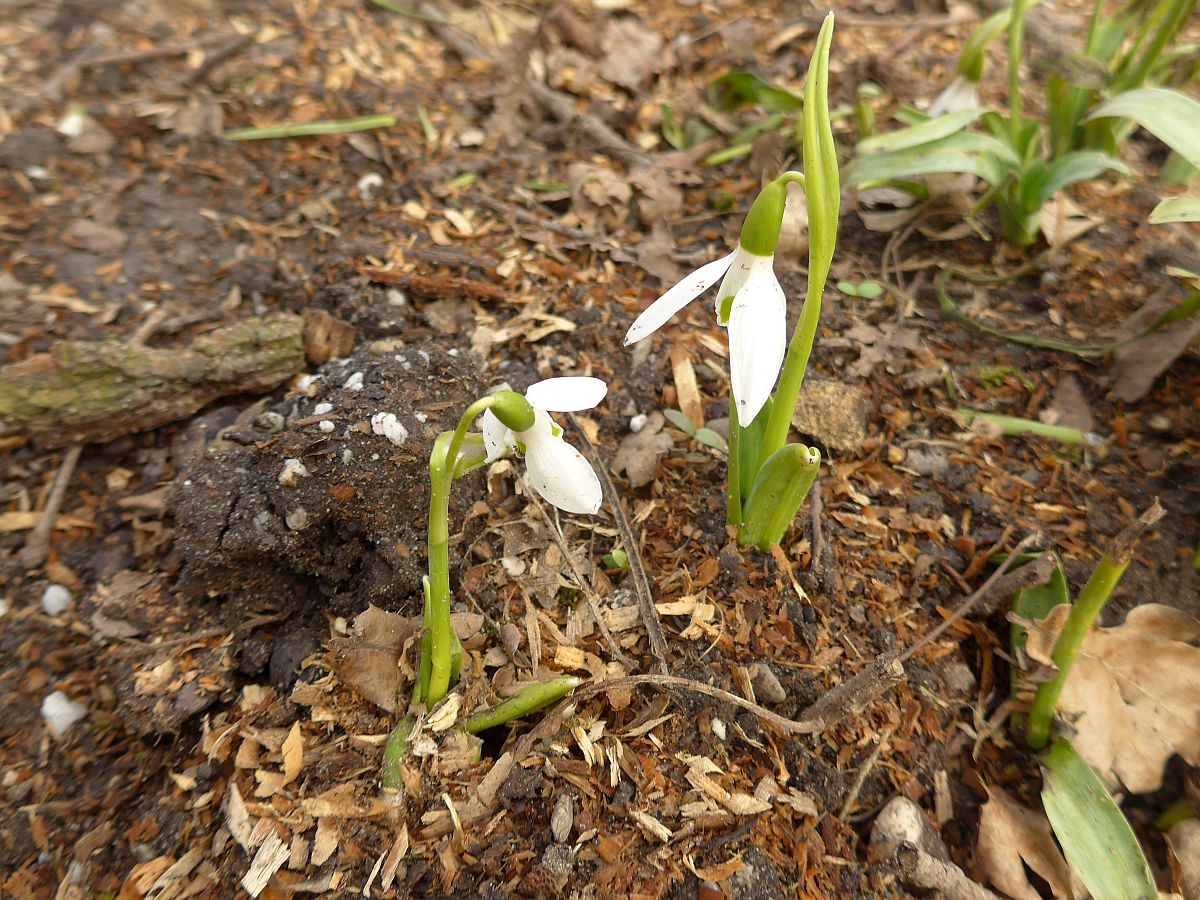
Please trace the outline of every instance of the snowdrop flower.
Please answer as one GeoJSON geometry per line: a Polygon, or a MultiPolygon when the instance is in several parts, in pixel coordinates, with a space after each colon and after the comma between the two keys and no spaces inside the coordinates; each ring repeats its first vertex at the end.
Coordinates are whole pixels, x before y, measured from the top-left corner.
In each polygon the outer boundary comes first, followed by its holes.
{"type": "Polygon", "coordinates": [[[934,101],[928,111],[929,116],[933,118],[957,112],[981,108],[977,81],[973,81],[960,74],[948,85],[934,101]]]}
{"type": "MultiPolygon", "coordinates": [[[[596,407],[607,393],[607,385],[600,379],[589,377],[557,377],[534,383],[524,395],[534,413],[532,425],[523,430],[515,430],[507,425],[490,409],[483,414],[482,428],[488,463],[516,451],[524,452],[529,481],[540,496],[553,505],[569,513],[595,514],[601,506],[602,490],[599,479],[586,459],[563,439],[563,432],[548,412],[573,412],[596,407]]],[[[501,415],[508,418],[502,408],[501,415]]]]}
{"type": "Polygon", "coordinates": [[[729,330],[731,385],[738,425],[748,427],[769,399],[786,352],[786,298],[772,268],[785,205],[787,184],[802,179],[795,173],[787,173],[766,186],[755,199],[743,225],[737,248],[730,254],[692,272],[647,308],[632,325],[624,340],[626,346],[646,338],[665,324],[670,318],[720,279],[716,307],[718,323],[729,330]]]}

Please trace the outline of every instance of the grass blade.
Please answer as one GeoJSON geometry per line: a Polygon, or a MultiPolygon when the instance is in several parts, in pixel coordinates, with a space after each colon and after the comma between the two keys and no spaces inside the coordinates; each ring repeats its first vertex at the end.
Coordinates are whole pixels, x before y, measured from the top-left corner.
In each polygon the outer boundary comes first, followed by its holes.
{"type": "Polygon", "coordinates": [[[341,120],[324,120],[306,123],[240,128],[224,132],[222,136],[225,140],[236,141],[273,139],[347,133],[391,127],[397,123],[394,115],[380,114],[341,120]]]}

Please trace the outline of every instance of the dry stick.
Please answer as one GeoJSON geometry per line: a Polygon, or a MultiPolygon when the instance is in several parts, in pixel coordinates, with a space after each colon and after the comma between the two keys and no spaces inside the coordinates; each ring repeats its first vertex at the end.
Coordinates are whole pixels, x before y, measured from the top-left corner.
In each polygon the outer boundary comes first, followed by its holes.
{"type": "MultiPolygon", "coordinates": [[[[1012,567],[1021,553],[1039,537],[1035,533],[1024,537],[1003,562],[974,594],[967,598],[953,614],[922,639],[908,649],[899,657],[899,661],[904,662],[937,638],[966,615],[976,605],[986,598],[990,600],[1003,595],[1001,589],[1008,594],[1016,589],[1040,582],[1030,579],[1042,572],[1036,565],[1049,557],[1043,557],[1013,573],[1017,577],[1000,582],[1012,567]]],[[[1048,578],[1048,574],[1040,580],[1048,578]]]]}
{"type": "Polygon", "coordinates": [[[572,420],[587,446],[596,464],[595,469],[601,481],[604,493],[613,511],[622,543],[625,547],[636,590],[639,609],[648,637],[652,652],[663,669],[667,668],[666,660],[668,652],[666,638],[654,602],[650,584],[640,557],[639,547],[623,510],[619,496],[608,472],[608,462],[591,443],[586,433],[572,415],[572,420]]]}
{"type": "Polygon", "coordinates": [[[799,713],[804,721],[817,723],[821,729],[826,729],[850,715],[858,714],[885,691],[898,684],[905,674],[898,650],[879,655],[857,674],[836,686],[799,713]]]}
{"type": "Polygon", "coordinates": [[[860,768],[851,787],[845,798],[838,817],[839,822],[847,822],[851,809],[856,802],[868,775],[875,765],[889,742],[892,735],[896,729],[894,725],[882,734],[876,747],[860,768]]]}
{"type": "Polygon", "coordinates": [[[969,879],[961,869],[952,863],[942,861],[926,853],[910,842],[904,841],[896,849],[895,858],[902,880],[912,887],[936,891],[938,896],[953,900],[1000,900],[999,896],[969,879]]]}
{"type": "Polygon", "coordinates": [[[576,101],[569,96],[551,88],[531,77],[527,82],[530,90],[537,100],[564,126],[578,126],[581,131],[601,148],[623,162],[632,165],[646,165],[650,160],[649,155],[634,146],[618,135],[611,127],[595,116],[579,112],[576,108],[576,101]]]}
{"type": "Polygon", "coordinates": [[[253,41],[253,34],[238,34],[222,45],[217,47],[207,54],[199,66],[182,81],[182,86],[186,88],[192,87],[205,80],[217,68],[239,53],[253,41]]]}
{"type": "Polygon", "coordinates": [[[590,581],[584,579],[557,523],[552,520],[535,492],[530,489],[523,476],[518,476],[525,494],[531,500],[549,529],[557,545],[565,558],[577,584],[583,592],[591,612],[613,656],[630,672],[637,670],[637,664],[623,653],[604,621],[599,606],[597,594],[590,581]]]}
{"type": "Polygon", "coordinates": [[[66,453],[52,483],[42,515],[28,537],[19,557],[20,563],[28,569],[36,569],[45,563],[49,553],[50,539],[56,519],[83,448],[83,444],[74,444],[66,453]]]}

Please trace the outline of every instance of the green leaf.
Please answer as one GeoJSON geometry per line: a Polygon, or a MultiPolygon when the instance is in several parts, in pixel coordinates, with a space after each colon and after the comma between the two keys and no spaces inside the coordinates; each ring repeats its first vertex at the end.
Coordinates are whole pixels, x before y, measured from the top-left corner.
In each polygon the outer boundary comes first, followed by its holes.
{"type": "Polygon", "coordinates": [[[1200,102],[1175,91],[1163,88],[1139,88],[1114,97],[1094,109],[1088,121],[1105,117],[1127,118],[1149,131],[1195,166],[1200,168],[1200,102]]]}
{"type": "Polygon", "coordinates": [[[1129,900],[1158,898],[1158,891],[1145,856],[1131,827],[1103,782],[1067,741],[1059,739],[1041,757],[1044,784],[1042,798],[1046,813],[1068,863],[1092,895],[1099,900],[1129,900]]]}
{"type": "Polygon", "coordinates": [[[878,283],[871,281],[866,281],[859,285],[857,289],[859,296],[865,299],[875,299],[883,295],[885,288],[878,283]]]}
{"type": "Polygon", "coordinates": [[[839,291],[848,296],[855,297],[859,296],[858,291],[858,287],[852,282],[843,280],[837,282],[836,286],[839,291]]]}
{"type": "Polygon", "coordinates": [[[1027,212],[1036,212],[1061,189],[1075,182],[1093,178],[1107,170],[1113,170],[1129,177],[1131,173],[1127,166],[1103,153],[1096,151],[1077,151],[1066,154],[1048,165],[1038,159],[1028,167],[1022,177],[1021,202],[1027,212]]]}
{"type": "Polygon", "coordinates": [[[909,179],[924,175],[947,173],[967,173],[975,175],[990,184],[997,184],[1009,169],[1017,165],[1017,158],[1003,142],[991,136],[966,132],[960,132],[927,144],[912,148],[867,156],[857,157],[850,162],[843,174],[847,184],[854,186],[883,181],[909,179]]]}
{"type": "Polygon", "coordinates": [[[961,131],[977,119],[984,113],[983,108],[949,113],[914,126],[863,140],[856,146],[856,154],[863,155],[896,151],[919,146],[944,138],[961,131]]]}
{"type": "Polygon", "coordinates": [[[759,471],[743,509],[743,523],[739,533],[739,541],[745,545],[754,545],[765,551],[772,545],[779,543],[799,508],[810,491],[820,467],[821,456],[817,449],[797,444],[787,444],[771,455],[759,471]]]}
{"type": "Polygon", "coordinates": [[[663,410],[664,417],[676,427],[690,436],[695,436],[697,428],[696,424],[688,417],[680,411],[671,409],[669,410],[663,410]]]}
{"type": "Polygon", "coordinates": [[[708,91],[711,105],[716,109],[727,112],[751,105],[758,105],[771,112],[793,112],[803,109],[803,100],[799,95],[765,81],[755,74],[744,71],[734,71],[711,81],[708,91]]]}
{"type": "Polygon", "coordinates": [[[221,134],[223,139],[233,141],[260,140],[349,133],[380,128],[388,128],[396,125],[396,118],[391,115],[369,115],[352,119],[338,120],[327,120],[303,123],[232,129],[221,134]]]}
{"type": "MultiPolygon", "coordinates": [[[[1055,606],[1071,602],[1069,589],[1063,569],[1060,564],[1054,570],[1048,582],[1023,588],[1016,593],[1013,600],[1012,611],[1015,616],[1025,620],[1043,620],[1055,606]]],[[[1025,627],[1014,622],[1011,627],[1010,645],[1014,654],[1025,646],[1028,636],[1025,627]]],[[[1014,667],[1014,678],[1017,673],[1014,667]]]]}
{"type": "Polygon", "coordinates": [[[1152,224],[1157,224],[1179,222],[1200,222],[1200,198],[1181,197],[1168,199],[1159,203],[1151,213],[1148,221],[1152,224]]]}
{"type": "Polygon", "coordinates": [[[718,432],[706,427],[701,427],[695,431],[694,438],[702,444],[723,453],[728,453],[728,443],[718,432]]]}

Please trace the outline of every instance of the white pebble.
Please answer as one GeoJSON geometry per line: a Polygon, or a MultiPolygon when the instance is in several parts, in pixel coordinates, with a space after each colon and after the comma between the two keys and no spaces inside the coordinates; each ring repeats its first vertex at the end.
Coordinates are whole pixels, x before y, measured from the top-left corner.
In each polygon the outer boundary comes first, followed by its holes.
{"type": "Polygon", "coordinates": [[[648,415],[644,414],[638,414],[632,417],[629,422],[629,428],[631,432],[636,433],[640,432],[645,426],[648,420],[648,415]]]}
{"type": "Polygon", "coordinates": [[[334,422],[327,420],[323,420],[317,424],[319,429],[322,433],[328,434],[333,432],[335,428],[334,422]]]}
{"type": "Polygon", "coordinates": [[[297,486],[298,479],[304,477],[309,477],[310,473],[301,461],[296,458],[289,458],[285,460],[283,468],[279,476],[279,483],[285,486],[292,487],[297,486]]]}
{"type": "Polygon", "coordinates": [[[62,691],[55,691],[44,698],[41,708],[42,714],[48,728],[57,737],[62,737],[77,722],[87,716],[87,709],[84,704],[73,701],[62,691]]]}
{"type": "Polygon", "coordinates": [[[349,448],[344,448],[342,454],[342,464],[347,465],[351,463],[353,459],[353,451],[349,448]]]}
{"type": "Polygon", "coordinates": [[[361,372],[355,372],[349,377],[343,385],[344,390],[357,391],[362,390],[363,386],[364,374],[361,372]]]}
{"type": "Polygon", "coordinates": [[[357,188],[361,198],[365,201],[371,200],[376,190],[383,186],[384,181],[381,175],[374,172],[363,175],[357,182],[357,188]]]}
{"type": "Polygon", "coordinates": [[[285,515],[285,522],[290,530],[297,531],[302,530],[308,526],[309,522],[309,518],[306,510],[302,507],[297,507],[287,511],[285,515]]]}
{"type": "MultiPolygon", "coordinates": [[[[405,307],[408,303],[408,296],[402,291],[394,287],[388,289],[386,293],[386,301],[389,306],[398,307],[405,307]]],[[[396,356],[397,360],[404,362],[403,357],[396,356]]]]}
{"type": "Polygon", "coordinates": [[[718,739],[722,741],[726,740],[727,734],[727,729],[725,723],[720,718],[714,718],[711,723],[713,733],[718,739]]]}
{"type": "Polygon", "coordinates": [[[380,412],[372,416],[371,421],[373,434],[384,436],[396,446],[400,447],[404,445],[410,435],[408,431],[393,413],[380,412]]]}
{"type": "Polygon", "coordinates": [[[324,377],[318,374],[316,375],[307,374],[300,377],[296,383],[296,390],[302,395],[311,397],[315,394],[319,381],[324,377]]]}
{"type": "Polygon", "coordinates": [[[424,424],[428,421],[428,415],[422,412],[418,411],[413,414],[419,423],[424,424]]]}
{"type": "Polygon", "coordinates": [[[321,402],[316,405],[313,411],[315,415],[325,415],[329,413],[333,410],[333,404],[326,402],[321,402]]]}
{"type": "Polygon", "coordinates": [[[73,599],[70,590],[61,584],[51,584],[46,587],[41,599],[43,609],[47,615],[55,616],[64,612],[70,608],[73,599]]]}

